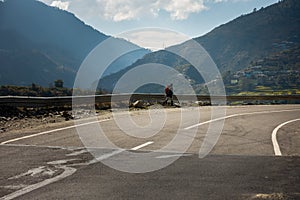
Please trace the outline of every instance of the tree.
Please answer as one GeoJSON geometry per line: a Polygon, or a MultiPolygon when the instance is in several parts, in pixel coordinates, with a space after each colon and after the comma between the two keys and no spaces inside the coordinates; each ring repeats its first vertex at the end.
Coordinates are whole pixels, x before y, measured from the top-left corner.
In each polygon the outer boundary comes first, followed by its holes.
{"type": "Polygon", "coordinates": [[[38,89],[37,85],[34,83],[32,83],[31,88],[33,91],[37,91],[38,89]]]}
{"type": "Polygon", "coordinates": [[[63,88],[63,80],[59,79],[59,80],[54,81],[54,84],[56,88],[63,88]]]}
{"type": "Polygon", "coordinates": [[[231,81],[232,75],[230,70],[226,71],[223,75],[223,81],[225,85],[230,85],[231,83],[231,81]]]}
{"type": "Polygon", "coordinates": [[[243,78],[242,78],[239,83],[240,89],[243,91],[253,91],[255,88],[255,81],[253,79],[243,78]]]}

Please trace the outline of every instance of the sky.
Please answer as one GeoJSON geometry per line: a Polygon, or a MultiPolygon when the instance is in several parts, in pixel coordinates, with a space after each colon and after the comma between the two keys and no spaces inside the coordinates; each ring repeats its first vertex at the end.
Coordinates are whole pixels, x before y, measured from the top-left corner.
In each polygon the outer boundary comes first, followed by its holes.
{"type": "MultiPolygon", "coordinates": [[[[87,24],[108,35],[117,36],[121,35],[130,41],[134,40],[124,33],[131,32],[130,36],[132,35],[132,30],[140,30],[147,27],[157,28],[164,30],[162,35],[167,35],[168,29],[170,34],[177,34],[184,35],[190,38],[198,37],[203,35],[219,25],[224,24],[244,14],[251,13],[255,7],[258,11],[262,7],[266,7],[279,1],[277,0],[39,0],[45,3],[73,13],[80,19],[87,24]]],[[[165,47],[172,43],[177,43],[180,41],[174,41],[174,36],[172,41],[167,41],[159,45],[165,47]]],[[[138,43],[142,41],[140,37],[140,41],[132,41],[138,43]]],[[[148,40],[150,34],[147,34],[148,40]]],[[[137,34],[134,34],[136,39],[137,34]]]]}

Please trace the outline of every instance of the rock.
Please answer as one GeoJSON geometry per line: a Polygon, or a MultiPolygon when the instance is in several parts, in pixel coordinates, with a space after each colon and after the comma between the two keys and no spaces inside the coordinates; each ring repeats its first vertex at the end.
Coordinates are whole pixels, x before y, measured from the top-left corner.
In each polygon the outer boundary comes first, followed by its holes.
{"type": "Polygon", "coordinates": [[[62,117],[64,117],[66,121],[69,121],[70,119],[74,119],[72,115],[68,112],[67,111],[63,111],[62,113],[62,117]]]}
{"type": "Polygon", "coordinates": [[[42,118],[42,122],[43,122],[47,121],[47,118],[42,118]]]}
{"type": "Polygon", "coordinates": [[[180,108],[182,106],[178,103],[174,103],[173,105],[178,108],[180,108]]]}
{"type": "Polygon", "coordinates": [[[132,107],[137,108],[145,108],[144,103],[140,100],[135,101],[132,105],[132,107]]]}
{"type": "Polygon", "coordinates": [[[9,120],[5,117],[0,117],[0,121],[7,121],[9,120]]]}
{"type": "Polygon", "coordinates": [[[195,103],[199,105],[200,106],[207,106],[211,105],[209,101],[196,101],[195,103]]]}

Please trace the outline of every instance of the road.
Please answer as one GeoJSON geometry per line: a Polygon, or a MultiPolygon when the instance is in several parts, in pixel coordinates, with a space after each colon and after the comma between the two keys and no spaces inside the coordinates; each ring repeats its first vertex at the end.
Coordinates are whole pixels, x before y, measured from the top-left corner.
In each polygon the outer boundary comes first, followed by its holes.
{"type": "Polygon", "coordinates": [[[61,124],[48,129],[21,132],[0,137],[0,176],[0,193],[1,199],[300,199],[300,105],[275,105],[273,106],[252,106],[212,107],[173,109],[151,109],[152,115],[147,111],[139,111],[131,112],[129,117],[123,112],[118,112],[108,116],[100,116],[95,120],[87,119],[72,123],[61,124]],[[217,118],[210,119],[213,110],[216,114],[217,118]],[[227,115],[221,115],[225,109],[227,115]],[[99,136],[100,129],[104,136],[99,136]],[[220,137],[217,130],[221,130],[220,137]]]}

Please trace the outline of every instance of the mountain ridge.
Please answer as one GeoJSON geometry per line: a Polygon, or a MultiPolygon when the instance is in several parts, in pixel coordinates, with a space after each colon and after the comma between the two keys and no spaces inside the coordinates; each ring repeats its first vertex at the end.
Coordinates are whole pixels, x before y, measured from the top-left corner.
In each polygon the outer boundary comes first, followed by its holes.
{"type": "Polygon", "coordinates": [[[255,56],[255,59],[259,59],[277,50],[273,44],[284,40],[299,44],[300,40],[299,34],[300,30],[299,24],[300,15],[298,11],[300,7],[299,1],[295,0],[285,0],[245,15],[243,15],[231,21],[216,28],[212,31],[201,37],[195,38],[195,40],[201,44],[211,55],[221,70],[226,70],[227,66],[230,65],[231,69],[238,70],[251,62],[251,56],[255,56]],[[238,54],[246,53],[243,59],[235,60],[238,54]],[[219,43],[225,43],[218,49],[219,43]],[[254,52],[259,51],[259,58],[254,52]],[[229,63],[228,58],[233,61],[229,63]],[[210,44],[207,43],[209,39],[210,44]]]}
{"type": "MultiPolygon", "coordinates": [[[[30,85],[33,83],[44,86],[48,86],[56,80],[59,79],[63,80],[66,87],[72,87],[78,69],[85,58],[94,47],[105,40],[112,37],[100,32],[78,19],[74,14],[54,7],[49,6],[39,1],[33,0],[7,0],[0,3],[0,70],[0,85],[30,85]]],[[[122,58],[113,66],[108,70],[108,74],[115,72],[114,70],[130,65],[137,59],[150,51],[140,48],[141,51],[122,58]]]]}
{"type": "MultiPolygon", "coordinates": [[[[288,63],[275,63],[275,65],[285,65],[281,67],[297,72],[300,60],[297,58],[298,48],[300,48],[300,11],[300,1],[294,0],[284,0],[267,7],[256,10],[251,13],[241,16],[227,23],[215,28],[210,32],[200,37],[192,39],[201,44],[213,59],[223,76],[228,75],[226,82],[227,86],[230,86],[231,80],[235,81],[244,80],[243,86],[247,82],[244,77],[236,77],[235,73],[253,66],[261,60],[265,58],[277,56],[285,56],[285,52],[289,50],[289,55],[294,58],[288,63]]],[[[148,54],[138,61],[124,70],[120,72],[104,78],[100,82],[99,87],[107,90],[111,90],[116,80],[129,70],[139,65],[147,63],[158,63],[166,65],[176,69],[188,78],[191,78],[191,84],[196,88],[196,92],[201,92],[206,91],[204,83],[200,74],[195,73],[195,70],[188,70],[185,68],[192,68],[191,64],[175,55],[168,55],[168,49],[148,54]]],[[[264,73],[266,79],[277,79],[279,75],[273,76],[264,73]]],[[[186,43],[175,45],[177,49],[185,48],[186,43]]],[[[275,72],[278,66],[266,66],[275,72]]],[[[242,87],[236,89],[236,92],[242,88],[242,87]]],[[[297,83],[295,82],[293,84],[297,87],[297,83]]],[[[242,85],[242,81],[238,84],[242,85]]]]}

